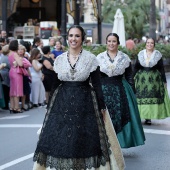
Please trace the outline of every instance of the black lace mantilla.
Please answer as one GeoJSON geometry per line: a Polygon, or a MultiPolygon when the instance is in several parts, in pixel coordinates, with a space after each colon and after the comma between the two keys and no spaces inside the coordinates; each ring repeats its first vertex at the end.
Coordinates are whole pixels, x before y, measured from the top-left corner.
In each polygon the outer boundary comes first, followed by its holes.
{"type": "Polygon", "coordinates": [[[41,165],[48,167],[54,168],[58,170],[71,170],[69,169],[77,170],[91,168],[93,167],[96,168],[100,167],[100,164],[104,166],[109,159],[109,155],[112,151],[109,151],[109,146],[110,147],[104,126],[102,115],[99,111],[95,94],[92,90],[90,86],[85,83],[76,83],[66,82],[61,84],[54,93],[50,103],[49,108],[44,121],[43,126],[38,143],[34,156],[34,161],[36,161],[41,165]]]}
{"type": "Polygon", "coordinates": [[[160,104],[164,102],[164,98],[165,92],[164,85],[160,74],[157,70],[147,69],[142,69],[138,71],[135,77],[136,91],[136,95],[138,104],[160,104]]]}
{"type": "Polygon", "coordinates": [[[122,81],[123,76],[106,77],[103,76],[101,79],[103,93],[104,95],[104,99],[110,115],[112,121],[115,129],[116,134],[117,133],[119,133],[122,129],[130,120],[130,114],[128,102],[126,94],[122,81]]]}

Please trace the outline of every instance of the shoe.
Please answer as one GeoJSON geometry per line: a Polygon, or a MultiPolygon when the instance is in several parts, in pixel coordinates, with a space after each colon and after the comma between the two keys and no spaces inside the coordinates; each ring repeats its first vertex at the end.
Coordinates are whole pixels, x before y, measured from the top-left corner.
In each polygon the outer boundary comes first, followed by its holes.
{"type": "Polygon", "coordinates": [[[14,114],[18,113],[22,113],[24,112],[20,109],[14,109],[13,112],[14,114]]]}
{"type": "Polygon", "coordinates": [[[39,107],[39,105],[37,104],[33,104],[33,107],[39,107]]]}
{"type": "Polygon", "coordinates": [[[27,109],[23,107],[21,109],[25,111],[26,111],[30,110],[27,108],[27,109]]]}
{"type": "Polygon", "coordinates": [[[46,103],[42,103],[41,105],[42,107],[46,107],[48,105],[46,103]]]}
{"type": "Polygon", "coordinates": [[[145,122],[146,125],[151,125],[151,119],[146,119],[145,122]]]}
{"type": "Polygon", "coordinates": [[[28,109],[32,109],[33,108],[33,104],[31,103],[32,102],[28,103],[28,109]]]}
{"type": "Polygon", "coordinates": [[[11,115],[13,113],[13,109],[10,108],[9,110],[11,115]]]}

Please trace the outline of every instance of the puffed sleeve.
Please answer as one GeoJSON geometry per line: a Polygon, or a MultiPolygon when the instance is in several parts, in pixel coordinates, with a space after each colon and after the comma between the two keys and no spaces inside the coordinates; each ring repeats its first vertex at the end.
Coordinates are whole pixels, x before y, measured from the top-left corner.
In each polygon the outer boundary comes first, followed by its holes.
{"type": "Polygon", "coordinates": [[[142,66],[141,65],[137,57],[134,67],[133,73],[134,77],[139,70],[139,68],[140,70],[142,66]]]}
{"type": "Polygon", "coordinates": [[[129,68],[128,66],[125,70],[125,78],[127,81],[131,86],[135,94],[135,86],[133,76],[132,66],[130,62],[129,68]]]}
{"type": "Polygon", "coordinates": [[[164,67],[162,57],[158,62],[156,66],[159,72],[161,73],[162,80],[165,84],[167,82],[166,79],[166,77],[164,67]]]}
{"type": "Polygon", "coordinates": [[[97,69],[94,71],[90,73],[90,76],[92,84],[93,87],[95,92],[96,92],[97,100],[99,104],[99,109],[106,109],[106,107],[104,101],[102,89],[100,79],[100,70],[98,66],[97,69]]]}

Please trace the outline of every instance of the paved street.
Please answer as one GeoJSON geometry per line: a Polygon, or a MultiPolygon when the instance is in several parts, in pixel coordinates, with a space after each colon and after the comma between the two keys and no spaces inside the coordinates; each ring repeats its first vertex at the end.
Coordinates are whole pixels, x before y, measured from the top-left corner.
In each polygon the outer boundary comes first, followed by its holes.
{"type": "MultiPolygon", "coordinates": [[[[36,134],[43,121],[45,113],[45,108],[34,108],[28,111],[21,114],[11,114],[7,111],[0,110],[0,170],[31,170],[33,165],[32,157],[35,149],[38,138],[37,134],[36,134]]],[[[146,141],[145,145],[133,148],[127,149],[122,149],[126,164],[126,170],[170,170],[170,118],[162,120],[153,120],[153,125],[149,126],[143,125],[146,137],[146,141]]],[[[170,74],[167,74],[168,86],[169,96],[170,94],[170,74]]]]}

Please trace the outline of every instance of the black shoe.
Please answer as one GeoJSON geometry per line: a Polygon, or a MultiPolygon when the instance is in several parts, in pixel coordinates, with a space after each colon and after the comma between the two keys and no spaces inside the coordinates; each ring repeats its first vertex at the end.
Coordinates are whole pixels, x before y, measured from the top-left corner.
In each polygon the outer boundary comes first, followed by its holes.
{"type": "Polygon", "coordinates": [[[42,103],[41,105],[42,107],[46,107],[48,105],[46,103],[42,103]]]}
{"type": "Polygon", "coordinates": [[[146,119],[145,122],[146,125],[151,125],[151,119],[146,119]]]}
{"type": "Polygon", "coordinates": [[[32,109],[33,108],[33,104],[31,103],[28,104],[28,109],[32,109]]]}
{"type": "Polygon", "coordinates": [[[9,109],[11,115],[13,113],[13,109],[9,109]]]}
{"type": "Polygon", "coordinates": [[[14,109],[13,112],[14,114],[18,113],[22,113],[24,112],[20,109],[14,109]]]}
{"type": "Polygon", "coordinates": [[[33,107],[39,107],[39,105],[37,104],[33,104],[33,107]]]}
{"type": "Polygon", "coordinates": [[[30,110],[27,108],[27,109],[23,107],[21,109],[25,111],[26,111],[30,110]]]}

